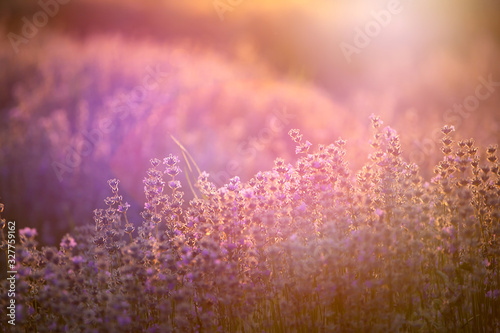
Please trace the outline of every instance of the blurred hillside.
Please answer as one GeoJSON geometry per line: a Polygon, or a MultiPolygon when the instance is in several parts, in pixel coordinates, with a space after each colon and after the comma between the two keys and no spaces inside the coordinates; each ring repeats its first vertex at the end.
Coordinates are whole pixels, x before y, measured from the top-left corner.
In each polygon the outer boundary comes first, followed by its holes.
{"type": "Polygon", "coordinates": [[[405,157],[419,165],[428,179],[432,174],[431,167],[440,157],[435,131],[447,122],[456,125],[458,137],[474,137],[482,146],[499,141],[500,118],[499,69],[500,5],[495,1],[399,1],[398,10],[359,51],[347,58],[340,46],[343,42],[354,46],[357,35],[388,10],[388,1],[265,1],[160,1],[74,0],[47,7],[52,13],[31,38],[24,36],[26,21],[32,22],[43,9],[37,1],[6,0],[0,3],[2,34],[0,64],[3,74],[0,78],[1,149],[0,154],[0,200],[6,204],[6,217],[17,220],[21,225],[39,226],[46,242],[51,242],[73,225],[91,222],[93,208],[99,207],[107,192],[105,180],[120,177],[125,199],[132,202],[136,213],[140,208],[142,182],[149,158],[180,152],[169,135],[174,135],[190,152],[202,169],[210,172],[218,186],[237,174],[246,180],[259,170],[271,168],[274,158],[281,156],[292,162],[294,147],[287,135],[289,128],[300,128],[312,143],[330,143],[340,136],[348,140],[351,165],[355,170],[364,161],[369,151],[368,115],[375,112],[400,133],[405,157]],[[469,111],[454,112],[454,105],[466,103],[478,88],[490,93],[469,111]],[[15,53],[9,33],[25,38],[15,53]],[[482,83],[489,80],[491,91],[482,83]],[[110,125],[104,132],[102,122],[110,125]]]}

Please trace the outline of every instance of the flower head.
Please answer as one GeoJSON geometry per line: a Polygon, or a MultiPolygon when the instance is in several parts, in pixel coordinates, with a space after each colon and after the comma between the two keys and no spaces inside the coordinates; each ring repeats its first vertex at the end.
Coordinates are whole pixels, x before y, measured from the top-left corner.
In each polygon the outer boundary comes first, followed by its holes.
{"type": "Polygon", "coordinates": [[[164,158],[163,163],[167,165],[168,167],[172,167],[176,165],[176,164],[180,162],[179,158],[178,157],[171,154],[168,157],[164,158]]]}
{"type": "Polygon", "coordinates": [[[60,243],[60,247],[64,250],[69,250],[74,248],[77,244],[74,239],[73,237],[68,234],[66,234],[60,243]]]}
{"type": "Polygon", "coordinates": [[[441,129],[443,130],[440,130],[444,133],[443,134],[447,135],[455,130],[454,126],[446,125],[441,129]]]}
{"type": "Polygon", "coordinates": [[[27,227],[20,230],[19,233],[22,238],[24,237],[26,239],[33,239],[36,235],[37,237],[37,231],[35,228],[31,228],[27,227]]]}
{"type": "Polygon", "coordinates": [[[172,180],[173,181],[168,182],[168,186],[172,189],[176,189],[181,188],[181,184],[180,181],[176,181],[172,180]]]}
{"type": "Polygon", "coordinates": [[[119,181],[118,179],[112,179],[108,180],[108,183],[111,188],[113,192],[117,192],[118,191],[118,187],[119,181]]]}

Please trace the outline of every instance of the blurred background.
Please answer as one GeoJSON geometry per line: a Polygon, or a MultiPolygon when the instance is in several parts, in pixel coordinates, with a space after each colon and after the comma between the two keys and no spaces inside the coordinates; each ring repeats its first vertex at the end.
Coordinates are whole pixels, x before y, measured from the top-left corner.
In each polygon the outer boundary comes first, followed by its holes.
{"type": "MultiPolygon", "coordinates": [[[[283,157],[290,162],[294,161],[294,145],[286,133],[292,128],[299,128],[311,143],[331,143],[340,136],[347,140],[348,159],[354,172],[364,164],[370,151],[368,141],[371,136],[369,114],[376,113],[400,134],[405,158],[418,164],[427,180],[432,176],[432,167],[441,157],[438,131],[445,124],[455,125],[457,139],[474,137],[482,147],[500,141],[500,49],[500,0],[391,1],[277,0],[192,0],[183,2],[168,0],[1,0],[0,6],[0,201],[5,204],[4,218],[17,221],[19,227],[37,227],[42,243],[54,244],[74,226],[92,222],[92,209],[104,207],[103,200],[108,194],[107,179],[120,178],[121,195],[132,204],[130,215],[137,222],[144,198],[142,180],[152,158],[181,153],[171,134],[189,151],[201,169],[210,173],[214,182],[220,187],[236,174],[246,181],[259,170],[271,169],[274,158],[283,157]]],[[[185,175],[181,174],[187,200],[190,196],[185,175]]]]}

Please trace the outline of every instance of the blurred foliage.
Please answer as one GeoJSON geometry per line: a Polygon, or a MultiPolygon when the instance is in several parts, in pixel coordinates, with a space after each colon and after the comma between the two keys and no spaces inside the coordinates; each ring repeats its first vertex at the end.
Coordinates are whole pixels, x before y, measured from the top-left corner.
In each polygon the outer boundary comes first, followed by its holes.
{"type": "MultiPolygon", "coordinates": [[[[346,142],[340,139],[329,145],[312,145],[297,128],[289,132],[300,158],[293,164],[277,157],[272,170],[259,172],[247,182],[235,176],[222,188],[213,184],[205,171],[199,175],[195,188],[202,196],[185,204],[180,159],[171,154],[162,160],[152,159],[143,181],[145,204],[140,216],[128,212],[129,205],[122,194],[120,180],[110,178],[108,195],[99,209],[94,210],[94,224],[80,227],[63,237],[58,247],[38,246],[37,229],[20,228],[13,269],[19,274],[0,280],[2,290],[16,288],[15,309],[10,311],[7,297],[0,298],[2,315],[9,311],[16,323],[11,331],[132,332],[319,332],[330,331],[353,332],[497,332],[500,328],[500,252],[498,236],[500,229],[500,166],[496,145],[480,148],[470,139],[463,140],[450,125],[442,128],[441,160],[435,168],[436,175],[429,183],[421,177],[418,166],[403,159],[398,133],[373,115],[371,119],[374,129],[370,155],[359,172],[353,173],[346,158],[346,142]],[[480,151],[488,157],[480,159],[480,151]]],[[[0,220],[1,249],[7,249],[7,238],[15,243],[12,230],[18,227],[9,222],[10,236],[4,230],[6,220],[0,220]]]]}
{"type": "MultiPolygon", "coordinates": [[[[219,186],[236,174],[247,180],[259,170],[268,168],[276,156],[290,157],[293,148],[283,136],[290,127],[301,128],[314,143],[328,142],[339,135],[350,138],[348,153],[353,170],[362,166],[359,157],[366,156],[367,125],[360,121],[375,110],[402,133],[403,157],[419,164],[425,177],[431,178],[433,165],[439,160],[440,143],[434,134],[446,123],[451,123],[466,137],[474,137],[481,146],[498,141],[500,132],[499,95],[496,91],[467,117],[445,117],[447,110],[474,93],[479,77],[500,80],[498,63],[500,27],[497,18],[499,6],[497,1],[440,1],[402,2],[406,9],[349,65],[343,56],[338,43],[352,41],[355,29],[370,20],[370,11],[385,8],[386,2],[299,1],[243,1],[225,13],[222,22],[212,1],[152,1],[82,0],[60,5],[57,13],[16,55],[7,39],[1,41],[0,64],[3,74],[0,78],[0,139],[0,197],[6,204],[7,216],[26,225],[38,227],[43,241],[51,243],[72,226],[84,223],[102,191],[103,179],[121,177],[124,191],[137,203],[143,200],[137,188],[149,158],[178,148],[169,138],[174,134],[190,152],[202,169],[212,172],[219,186]],[[115,128],[101,137],[77,166],[64,174],[62,183],[53,168],[53,163],[63,163],[72,147],[85,150],[85,132],[96,132],[104,118],[115,128]],[[150,67],[166,73],[156,88],[141,96],[137,88],[143,86],[150,67]],[[126,114],[115,111],[125,101],[126,114]],[[275,121],[278,113],[286,121],[280,124],[275,121]]],[[[3,24],[2,36],[23,31],[23,17],[30,19],[41,10],[38,1],[0,1],[0,20],[3,24]]]]}

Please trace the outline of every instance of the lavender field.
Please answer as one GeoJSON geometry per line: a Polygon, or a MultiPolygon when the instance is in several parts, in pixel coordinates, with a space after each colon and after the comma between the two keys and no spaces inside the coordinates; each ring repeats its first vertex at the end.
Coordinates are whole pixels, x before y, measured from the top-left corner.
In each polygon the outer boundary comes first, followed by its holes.
{"type": "Polygon", "coordinates": [[[0,267],[0,332],[500,332],[500,168],[497,151],[500,140],[500,42],[499,5],[494,1],[356,1],[349,3],[321,0],[193,1],[179,4],[172,1],[50,0],[19,2],[9,0],[0,4],[0,192],[1,242],[0,267]]]}

